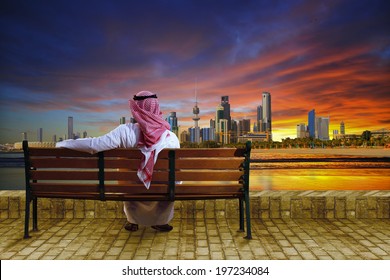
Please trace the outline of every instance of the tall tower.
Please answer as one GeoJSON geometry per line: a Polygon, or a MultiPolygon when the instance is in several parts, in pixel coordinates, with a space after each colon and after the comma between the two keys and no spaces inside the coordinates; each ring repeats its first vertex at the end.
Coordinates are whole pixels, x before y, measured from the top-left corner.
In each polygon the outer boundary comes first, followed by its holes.
{"type": "Polygon", "coordinates": [[[316,120],[315,115],[315,108],[308,113],[308,121],[309,137],[310,137],[314,139],[315,137],[315,133],[316,129],[315,124],[316,120]]]}
{"type": "Polygon", "coordinates": [[[120,120],[120,124],[126,124],[126,118],[125,117],[121,117],[120,120]]]}
{"type": "Polygon", "coordinates": [[[73,117],[69,116],[68,119],[68,139],[72,139],[74,138],[73,133],[73,117]]]}
{"type": "Polygon", "coordinates": [[[200,119],[199,115],[198,117],[200,111],[198,106],[197,99],[197,88],[195,88],[195,105],[193,108],[193,113],[194,115],[192,119],[194,120],[194,136],[193,138],[195,143],[199,143],[200,141],[200,129],[198,123],[200,119]]]}
{"type": "Polygon", "coordinates": [[[271,115],[271,96],[269,92],[263,92],[262,95],[262,115],[264,131],[265,132],[271,133],[272,129],[271,122],[272,124],[271,115]]]}

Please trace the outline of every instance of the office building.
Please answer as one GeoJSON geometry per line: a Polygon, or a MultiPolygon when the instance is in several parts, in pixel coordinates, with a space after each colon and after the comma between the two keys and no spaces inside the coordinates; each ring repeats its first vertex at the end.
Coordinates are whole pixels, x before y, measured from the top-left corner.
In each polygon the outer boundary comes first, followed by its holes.
{"type": "Polygon", "coordinates": [[[316,138],[320,140],[324,140],[325,141],[330,139],[329,136],[329,117],[317,117],[319,118],[316,118],[315,128],[316,126],[315,132],[316,130],[316,138]]]}
{"type": "Polygon", "coordinates": [[[305,138],[306,136],[306,125],[303,123],[299,124],[297,126],[297,138],[305,138]]]}
{"type": "Polygon", "coordinates": [[[313,138],[314,139],[316,137],[315,132],[316,131],[315,124],[316,120],[315,115],[315,111],[313,108],[308,114],[308,123],[309,137],[313,138]]]}
{"type": "Polygon", "coordinates": [[[216,108],[215,126],[215,129],[216,141],[220,142],[222,141],[221,134],[221,126],[220,122],[223,118],[224,120],[224,108],[219,104],[216,108]]]}
{"type": "Polygon", "coordinates": [[[263,132],[266,132],[270,134],[271,136],[272,131],[272,127],[271,100],[271,96],[269,92],[263,92],[262,95],[262,119],[263,125],[262,123],[263,128],[263,132]]]}
{"type": "Polygon", "coordinates": [[[230,136],[228,124],[228,120],[226,119],[220,119],[219,122],[220,131],[219,134],[219,141],[223,144],[229,144],[230,142],[230,136]]]}
{"type": "Polygon", "coordinates": [[[120,120],[120,124],[126,124],[126,118],[125,117],[121,117],[120,120]]]}
{"type": "Polygon", "coordinates": [[[250,123],[250,119],[242,119],[244,120],[240,120],[238,124],[238,135],[241,136],[242,136],[249,133],[250,132],[250,128],[251,124],[250,123]]]}
{"type": "Polygon", "coordinates": [[[257,107],[257,116],[255,124],[256,128],[255,130],[254,128],[254,132],[263,132],[263,128],[262,113],[262,106],[260,105],[258,106],[257,107]]]}
{"type": "Polygon", "coordinates": [[[188,133],[185,129],[181,134],[180,132],[180,140],[181,144],[183,142],[189,142],[190,138],[189,140],[189,131],[188,133]]]}
{"type": "Polygon", "coordinates": [[[340,133],[341,135],[345,135],[345,125],[343,121],[341,121],[340,126],[340,133]]]}
{"type": "Polygon", "coordinates": [[[43,142],[43,128],[39,128],[37,131],[37,141],[39,142],[43,142]]]}
{"type": "Polygon", "coordinates": [[[167,121],[170,125],[170,130],[176,134],[178,137],[178,123],[177,119],[176,112],[170,112],[169,117],[168,115],[167,121]]]}
{"type": "Polygon", "coordinates": [[[228,130],[231,130],[231,120],[230,109],[229,96],[222,96],[221,99],[221,105],[223,108],[223,119],[226,119],[228,122],[228,130]]]}

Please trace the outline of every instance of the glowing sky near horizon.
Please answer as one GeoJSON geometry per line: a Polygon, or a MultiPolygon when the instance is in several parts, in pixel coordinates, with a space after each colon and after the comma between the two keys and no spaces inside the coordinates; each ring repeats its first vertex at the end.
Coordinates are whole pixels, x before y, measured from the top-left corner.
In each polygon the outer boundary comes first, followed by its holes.
{"type": "Polygon", "coordinates": [[[195,101],[194,93],[196,84],[201,127],[208,127],[222,96],[229,95],[232,118],[237,121],[246,118],[256,120],[256,106],[261,105],[261,92],[271,92],[273,139],[278,140],[288,137],[295,138],[297,123],[307,123],[307,113],[315,108],[317,116],[330,116],[330,131],[338,129],[341,121],[345,121],[346,133],[360,134],[365,130],[390,129],[390,123],[390,5],[389,1],[154,1],[6,1],[0,3],[0,143],[21,141],[21,132],[28,132],[29,140],[36,141],[37,129],[43,128],[45,141],[51,141],[53,133],[62,138],[67,132],[67,117],[74,116],[74,132],[87,131],[88,135],[98,136],[118,126],[120,117],[129,117],[128,99],[141,90],[148,90],[158,94],[163,113],[167,115],[176,110],[181,131],[192,125],[192,111],[195,101]]]}

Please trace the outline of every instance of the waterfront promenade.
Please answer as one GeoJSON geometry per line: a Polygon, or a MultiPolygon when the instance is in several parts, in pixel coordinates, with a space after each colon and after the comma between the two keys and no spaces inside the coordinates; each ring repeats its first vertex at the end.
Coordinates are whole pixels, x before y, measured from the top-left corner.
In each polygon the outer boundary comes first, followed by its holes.
{"type": "Polygon", "coordinates": [[[109,259],[122,260],[303,260],[390,260],[390,191],[352,192],[255,192],[252,197],[252,240],[244,240],[245,233],[236,231],[239,227],[235,202],[229,201],[175,202],[175,217],[172,222],[174,228],[172,232],[166,233],[157,232],[149,227],[141,227],[139,231],[130,233],[123,228],[125,221],[120,202],[93,202],[54,200],[43,200],[38,206],[40,210],[38,222],[39,231],[31,233],[31,238],[23,239],[24,220],[23,209],[23,196],[10,191],[0,193],[1,204],[0,235],[0,260],[105,260],[109,259]]]}

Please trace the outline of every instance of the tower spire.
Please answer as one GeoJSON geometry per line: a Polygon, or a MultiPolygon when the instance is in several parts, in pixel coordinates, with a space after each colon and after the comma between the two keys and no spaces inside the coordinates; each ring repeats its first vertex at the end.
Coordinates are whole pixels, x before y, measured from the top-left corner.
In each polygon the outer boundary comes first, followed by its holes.
{"type": "Polygon", "coordinates": [[[200,111],[198,106],[197,97],[197,80],[196,78],[195,89],[195,105],[193,108],[193,118],[192,118],[194,122],[194,142],[199,143],[200,141],[200,129],[198,123],[200,119],[199,117],[199,113],[200,111]]]}

